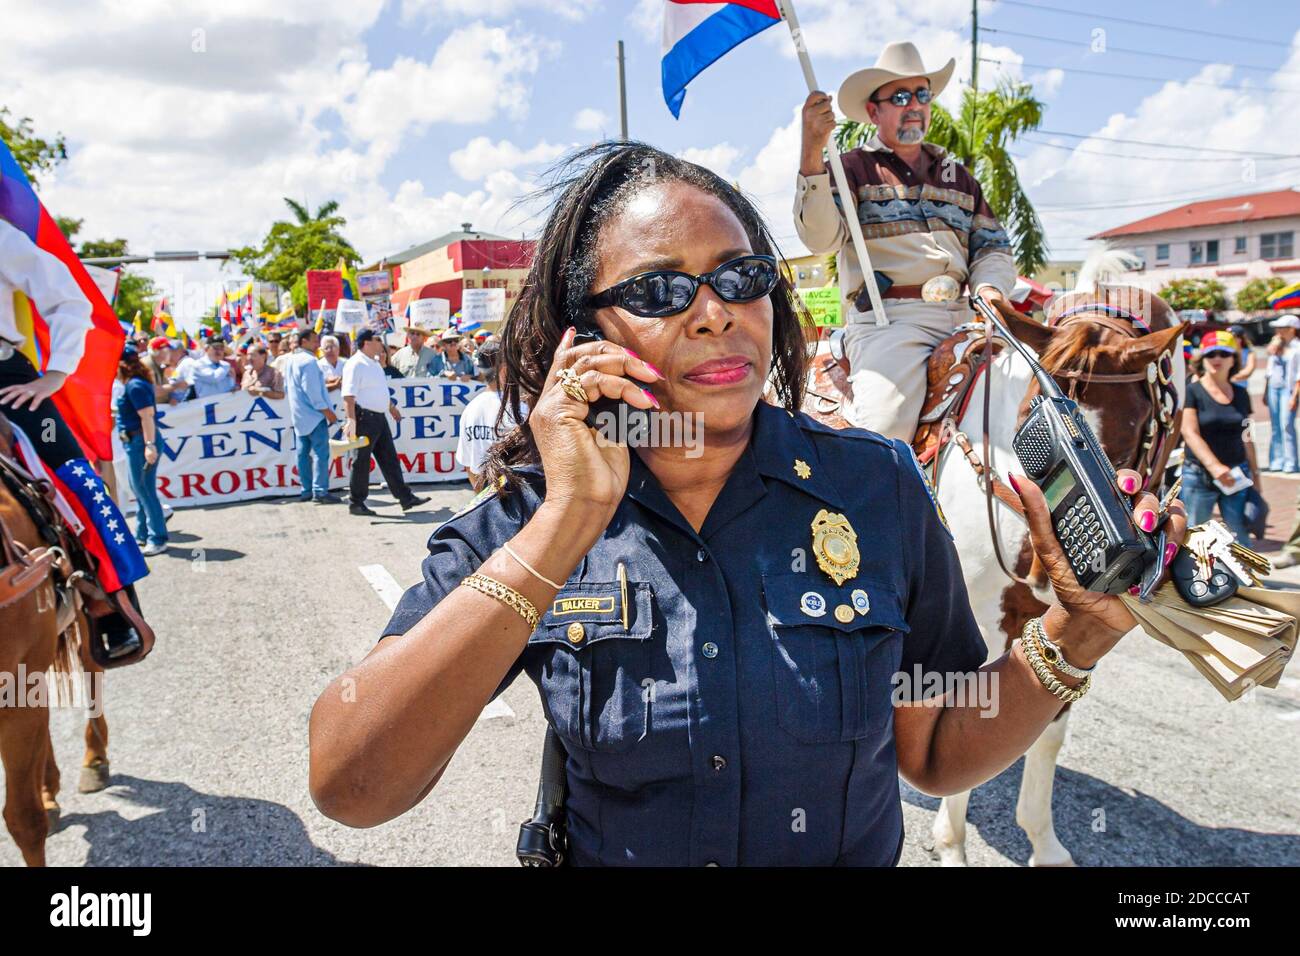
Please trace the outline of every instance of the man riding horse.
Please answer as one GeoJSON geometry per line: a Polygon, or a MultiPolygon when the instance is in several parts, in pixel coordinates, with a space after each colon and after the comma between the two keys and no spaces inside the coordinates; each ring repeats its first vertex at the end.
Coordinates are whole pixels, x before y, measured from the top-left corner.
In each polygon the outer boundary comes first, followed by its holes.
{"type": "Polygon", "coordinates": [[[975,177],[942,148],[923,141],[931,120],[931,100],[947,85],[955,65],[952,59],[938,71],[926,71],[913,43],[899,42],[886,45],[874,67],[851,74],[838,90],[838,107],[851,119],[876,126],[876,134],[864,145],[840,156],[889,322],[878,326],[843,214],[844,205],[821,157],[836,123],[828,94],[812,92],[803,106],[802,149],[794,212],[797,233],[812,253],[837,252],[852,405],[842,410],[850,423],[892,438],[912,440],[925,397],[929,355],[956,327],[973,320],[973,312],[961,294],[963,285],[996,307],[1015,284],[1016,270],[1007,235],[989,206],[975,177]]]}
{"type": "MultiPolygon", "coordinates": [[[[73,562],[93,569],[95,581],[81,580],[79,590],[94,627],[96,657],[118,665],[140,659],[150,651],[155,636],[141,616],[132,583],[149,572],[127,524],[52,399],[81,361],[93,309],[68,269],[58,258],[36,245],[26,233],[0,217],[0,413],[26,437],[18,442],[24,467],[6,463],[6,475],[29,485],[32,471],[48,485],[60,483],[69,490],[60,509],[68,526],[79,526],[79,544],[94,560],[73,562]],[[15,293],[25,294],[49,327],[49,356],[42,374],[22,350],[28,338],[20,331],[14,311],[15,293]],[[40,475],[42,464],[49,474],[40,475]]],[[[46,532],[57,541],[55,528],[46,532]]],[[[33,517],[37,521],[40,509],[35,507],[33,517]]]]}

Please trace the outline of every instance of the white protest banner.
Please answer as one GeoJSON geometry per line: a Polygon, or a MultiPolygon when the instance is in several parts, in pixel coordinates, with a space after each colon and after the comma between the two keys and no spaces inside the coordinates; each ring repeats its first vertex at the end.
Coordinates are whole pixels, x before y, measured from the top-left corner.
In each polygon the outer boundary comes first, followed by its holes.
{"type": "MultiPolygon", "coordinates": [[[[161,457],[158,468],[158,488],[163,500],[176,508],[296,494],[302,488],[297,478],[297,439],[291,422],[287,400],[257,397],[241,392],[157,407],[161,457]]],[[[465,475],[455,456],[462,412],[481,384],[430,378],[392,379],[388,389],[402,415],[400,422],[390,422],[403,474],[413,484],[464,479],[465,475]]],[[[346,488],[354,458],[351,454],[330,462],[331,488],[346,488]]],[[[332,439],[343,436],[342,400],[333,393],[341,421],[330,430],[332,439]]],[[[379,476],[371,459],[376,483],[379,476]]]]}
{"type": "Polygon", "coordinates": [[[334,328],[336,332],[345,333],[359,329],[365,325],[368,319],[368,311],[364,302],[354,300],[340,299],[337,305],[334,328]]]}
{"type": "Polygon", "coordinates": [[[450,323],[450,301],[446,299],[429,298],[412,300],[409,304],[410,313],[408,323],[413,327],[429,330],[446,328],[450,323]]]}
{"type": "Polygon", "coordinates": [[[505,288],[463,289],[461,313],[463,324],[498,322],[503,321],[505,314],[505,288]]]}

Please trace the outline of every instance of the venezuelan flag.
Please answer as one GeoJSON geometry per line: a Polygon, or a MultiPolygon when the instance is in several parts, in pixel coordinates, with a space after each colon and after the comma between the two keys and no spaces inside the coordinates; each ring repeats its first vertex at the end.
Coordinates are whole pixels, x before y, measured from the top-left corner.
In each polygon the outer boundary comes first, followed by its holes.
{"type": "Polygon", "coordinates": [[[1268,297],[1271,310],[1282,310],[1300,307],[1300,281],[1277,290],[1268,297]]]}
{"type": "MultiPolygon", "coordinates": [[[[36,195],[6,144],[0,141],[0,216],[65,265],[92,306],[92,328],[87,332],[84,351],[80,362],[53,400],[89,459],[112,460],[110,398],[125,334],[112,308],[71,248],[61,230],[36,195]]],[[[15,317],[19,331],[28,339],[22,350],[42,373],[49,359],[50,337],[49,327],[25,294],[15,293],[15,317]]]]}

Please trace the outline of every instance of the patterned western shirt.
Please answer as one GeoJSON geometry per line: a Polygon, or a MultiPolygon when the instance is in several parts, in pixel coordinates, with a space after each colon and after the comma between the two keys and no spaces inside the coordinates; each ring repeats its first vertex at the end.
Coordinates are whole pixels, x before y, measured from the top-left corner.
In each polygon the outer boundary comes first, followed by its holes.
{"type": "MultiPolygon", "coordinates": [[[[886,274],[897,286],[917,285],[944,273],[975,291],[988,285],[1009,294],[1016,280],[1016,269],[1007,235],[986,201],[976,178],[942,148],[928,143],[921,144],[924,164],[919,173],[875,136],[862,147],[841,155],[846,177],[857,198],[857,213],[874,270],[886,274]]],[[[849,310],[864,280],[842,212],[842,201],[828,171],[814,176],[798,176],[794,215],[798,235],[813,253],[838,252],[841,293],[849,310]]]]}

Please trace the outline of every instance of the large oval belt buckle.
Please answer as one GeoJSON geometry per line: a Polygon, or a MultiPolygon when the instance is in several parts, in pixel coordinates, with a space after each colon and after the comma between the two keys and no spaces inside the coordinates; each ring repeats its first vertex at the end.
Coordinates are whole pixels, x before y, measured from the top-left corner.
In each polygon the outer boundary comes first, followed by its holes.
{"type": "Polygon", "coordinates": [[[921,288],[921,296],[924,301],[937,303],[955,301],[958,297],[960,290],[958,283],[953,277],[945,274],[933,277],[925,282],[921,288]]]}

